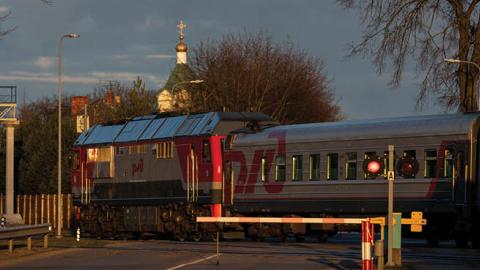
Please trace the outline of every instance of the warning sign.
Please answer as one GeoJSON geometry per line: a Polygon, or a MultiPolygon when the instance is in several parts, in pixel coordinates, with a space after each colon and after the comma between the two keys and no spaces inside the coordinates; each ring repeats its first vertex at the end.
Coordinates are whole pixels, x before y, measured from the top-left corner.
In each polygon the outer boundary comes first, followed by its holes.
{"type": "Polygon", "coordinates": [[[387,177],[388,175],[387,179],[390,180],[394,180],[394,171],[388,171],[387,177]]]}

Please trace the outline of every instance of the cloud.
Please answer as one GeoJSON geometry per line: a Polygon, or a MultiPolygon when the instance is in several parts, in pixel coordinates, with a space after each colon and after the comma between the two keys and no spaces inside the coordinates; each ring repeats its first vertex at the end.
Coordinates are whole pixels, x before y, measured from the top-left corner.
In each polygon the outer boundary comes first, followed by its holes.
{"type": "Polygon", "coordinates": [[[5,13],[9,12],[9,8],[5,6],[0,6],[0,13],[5,13]]]}
{"type": "MultiPolygon", "coordinates": [[[[129,72],[102,72],[96,71],[85,74],[70,76],[72,75],[66,75],[62,76],[62,81],[65,83],[92,85],[98,84],[101,80],[114,80],[131,82],[138,77],[142,78],[154,84],[154,87],[160,87],[165,81],[165,80],[151,74],[145,74],[129,72]]],[[[50,73],[41,73],[18,71],[13,71],[6,75],[0,75],[0,81],[29,81],[49,83],[57,83],[57,78],[56,74],[50,73]]]]}
{"type": "Polygon", "coordinates": [[[143,28],[148,29],[157,29],[162,28],[166,26],[166,21],[155,17],[155,16],[146,15],[144,18],[143,24],[143,28]]]}
{"type": "Polygon", "coordinates": [[[37,59],[34,63],[34,65],[42,69],[49,69],[52,67],[53,63],[53,58],[51,57],[41,56],[37,58],[37,59]]]}
{"type": "Polygon", "coordinates": [[[175,55],[167,54],[150,54],[145,56],[147,57],[145,58],[150,59],[171,59],[176,57],[175,55]]]}

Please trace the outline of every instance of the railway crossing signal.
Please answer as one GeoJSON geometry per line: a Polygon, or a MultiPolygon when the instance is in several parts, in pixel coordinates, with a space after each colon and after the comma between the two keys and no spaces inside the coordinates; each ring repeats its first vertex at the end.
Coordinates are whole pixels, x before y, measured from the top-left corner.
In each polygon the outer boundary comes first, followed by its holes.
{"type": "Polygon", "coordinates": [[[397,171],[399,175],[404,177],[407,178],[413,178],[418,173],[419,167],[418,161],[414,157],[410,156],[405,156],[400,159],[397,164],[397,171]]]}
{"type": "Polygon", "coordinates": [[[363,170],[367,177],[367,179],[373,179],[377,177],[379,175],[383,173],[384,169],[384,164],[383,159],[379,157],[376,155],[372,155],[365,157],[365,159],[363,165],[363,170]]]}

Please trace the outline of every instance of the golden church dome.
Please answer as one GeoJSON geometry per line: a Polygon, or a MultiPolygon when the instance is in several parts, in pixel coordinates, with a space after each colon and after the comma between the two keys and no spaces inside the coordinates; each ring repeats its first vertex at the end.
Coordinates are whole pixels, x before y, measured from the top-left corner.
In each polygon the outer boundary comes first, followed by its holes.
{"type": "Polygon", "coordinates": [[[187,45],[183,42],[183,38],[176,46],[176,52],[186,52],[188,48],[187,49],[187,45]]]}

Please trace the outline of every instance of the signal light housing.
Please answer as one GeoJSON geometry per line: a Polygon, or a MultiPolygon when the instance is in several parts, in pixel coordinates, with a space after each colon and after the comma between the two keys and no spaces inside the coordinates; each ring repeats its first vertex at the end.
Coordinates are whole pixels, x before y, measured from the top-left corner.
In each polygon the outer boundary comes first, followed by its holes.
{"type": "Polygon", "coordinates": [[[398,161],[397,166],[397,174],[405,178],[415,178],[415,176],[418,172],[419,168],[419,166],[418,162],[415,157],[411,156],[404,156],[398,161]]]}
{"type": "Polygon", "coordinates": [[[366,157],[363,163],[363,170],[366,176],[366,179],[375,179],[378,175],[382,175],[384,171],[384,164],[383,159],[376,155],[371,155],[366,157]]]}

